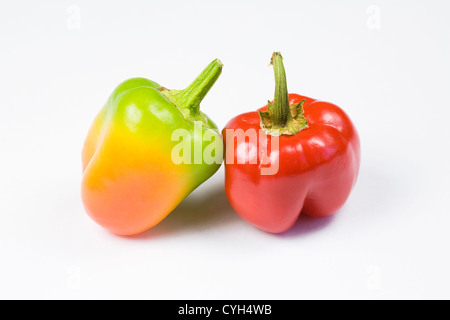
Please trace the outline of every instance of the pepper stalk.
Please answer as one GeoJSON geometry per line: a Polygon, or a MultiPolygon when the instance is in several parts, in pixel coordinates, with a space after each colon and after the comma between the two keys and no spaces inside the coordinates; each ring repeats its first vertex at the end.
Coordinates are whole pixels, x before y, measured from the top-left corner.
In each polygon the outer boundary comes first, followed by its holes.
{"type": "Polygon", "coordinates": [[[274,67],[275,81],[275,93],[274,102],[268,102],[268,108],[266,112],[259,111],[261,122],[261,128],[265,133],[273,136],[288,135],[294,135],[304,129],[308,128],[308,124],[306,119],[304,116],[303,105],[305,100],[293,105],[289,105],[289,98],[286,75],[282,57],[280,52],[274,52],[270,64],[274,67]]]}
{"type": "Polygon", "coordinates": [[[201,73],[186,89],[180,90],[172,90],[162,87],[159,90],[174,104],[180,109],[187,119],[194,121],[199,121],[206,122],[200,110],[200,103],[212,87],[219,77],[222,71],[223,65],[219,59],[216,59],[210,63],[201,73]]]}

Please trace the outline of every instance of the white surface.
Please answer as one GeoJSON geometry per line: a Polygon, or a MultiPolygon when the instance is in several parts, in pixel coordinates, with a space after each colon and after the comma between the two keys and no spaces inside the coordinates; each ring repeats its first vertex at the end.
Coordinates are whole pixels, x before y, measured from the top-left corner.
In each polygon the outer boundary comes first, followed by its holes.
{"type": "Polygon", "coordinates": [[[8,1],[0,5],[0,298],[288,298],[450,298],[449,257],[449,144],[450,26],[448,1],[339,1],[276,1],[229,1],[220,3],[211,1],[8,1]],[[223,193],[223,169],[193,194],[159,226],[136,238],[120,238],[106,232],[89,220],[83,211],[79,193],[81,173],[80,151],[90,123],[116,85],[128,77],[145,76],[171,88],[183,88],[214,58],[219,57],[225,64],[223,75],[202,104],[202,109],[222,127],[234,116],[260,107],[273,96],[273,71],[267,65],[274,49],[284,53],[290,91],[333,102],[344,108],[355,122],[362,140],[362,166],[358,183],[346,206],[333,218],[322,221],[302,219],[289,233],[277,236],[266,234],[245,223],[232,211],[223,193]]]}

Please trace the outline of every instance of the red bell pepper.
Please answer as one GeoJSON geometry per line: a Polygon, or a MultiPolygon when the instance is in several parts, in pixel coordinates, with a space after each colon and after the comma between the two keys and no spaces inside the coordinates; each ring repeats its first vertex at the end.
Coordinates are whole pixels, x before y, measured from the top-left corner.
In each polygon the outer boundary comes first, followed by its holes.
{"type": "Polygon", "coordinates": [[[225,127],[223,133],[227,157],[225,163],[225,187],[227,196],[234,210],[244,219],[263,230],[273,233],[281,233],[291,228],[298,219],[301,213],[316,218],[321,218],[330,216],[343,206],[356,182],[360,164],[360,144],[358,134],[350,119],[342,109],[335,105],[296,94],[288,94],[283,60],[280,53],[274,53],[271,63],[274,67],[276,87],[274,101],[256,112],[245,113],[234,118],[225,127]],[[270,166],[276,169],[272,174],[261,174],[261,170],[270,166]],[[236,131],[246,132],[246,139],[236,139],[236,131]],[[258,132],[259,139],[249,139],[252,131],[258,132]],[[274,147],[274,139],[278,139],[278,147],[274,147]]]}

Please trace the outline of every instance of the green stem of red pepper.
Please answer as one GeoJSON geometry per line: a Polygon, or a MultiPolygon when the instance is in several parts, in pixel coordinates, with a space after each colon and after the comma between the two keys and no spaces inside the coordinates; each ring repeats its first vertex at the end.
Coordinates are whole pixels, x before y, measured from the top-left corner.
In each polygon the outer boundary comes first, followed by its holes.
{"type": "Polygon", "coordinates": [[[307,121],[303,114],[303,106],[304,100],[297,104],[289,105],[289,96],[287,86],[286,74],[283,62],[283,59],[280,52],[274,52],[271,61],[271,65],[273,65],[275,77],[275,95],[273,104],[269,100],[267,112],[259,112],[261,121],[261,127],[266,133],[274,136],[285,135],[294,135],[300,131],[308,127],[307,121]]]}
{"type": "Polygon", "coordinates": [[[287,82],[285,70],[283,62],[283,58],[279,52],[275,52],[272,57],[271,61],[271,65],[273,65],[275,78],[275,93],[273,106],[273,110],[272,121],[274,126],[285,127],[289,119],[290,113],[289,100],[288,95],[287,82]]]}

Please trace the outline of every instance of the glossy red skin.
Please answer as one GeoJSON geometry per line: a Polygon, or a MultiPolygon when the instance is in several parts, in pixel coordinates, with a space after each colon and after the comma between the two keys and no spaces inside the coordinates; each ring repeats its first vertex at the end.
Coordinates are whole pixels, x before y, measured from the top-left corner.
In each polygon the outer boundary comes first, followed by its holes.
{"type": "MultiPolygon", "coordinates": [[[[231,120],[222,131],[226,150],[234,148],[234,163],[225,163],[225,187],[227,196],[233,208],[242,218],[261,229],[271,233],[282,233],[291,228],[298,219],[301,213],[316,218],[321,218],[331,216],[344,205],[357,179],[360,163],[360,144],[357,131],[350,119],[343,110],[335,105],[295,94],[289,94],[290,104],[295,104],[305,99],[304,112],[309,127],[292,136],[284,135],[279,137],[279,153],[270,154],[271,161],[278,161],[280,170],[274,175],[261,175],[260,170],[263,153],[258,144],[270,145],[272,136],[264,134],[264,138],[255,145],[246,138],[245,146],[238,147],[236,139],[226,141],[226,129],[260,130],[260,120],[258,112],[251,112],[240,115],[231,120]],[[244,156],[241,152],[247,148],[257,148],[255,155],[257,164],[250,164],[248,160],[243,164],[238,164],[237,159],[244,156]]],[[[259,110],[266,110],[267,106],[259,110]]]]}

